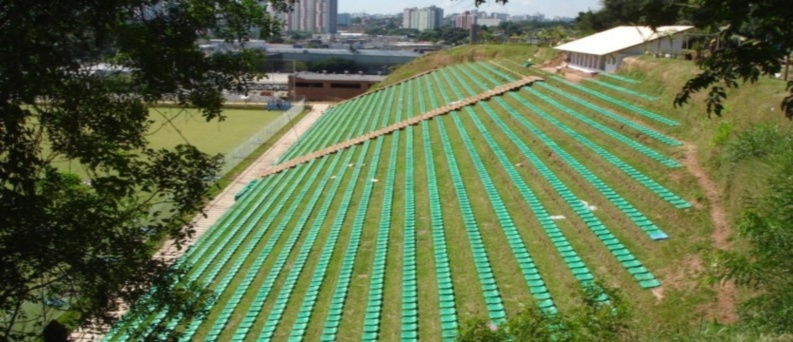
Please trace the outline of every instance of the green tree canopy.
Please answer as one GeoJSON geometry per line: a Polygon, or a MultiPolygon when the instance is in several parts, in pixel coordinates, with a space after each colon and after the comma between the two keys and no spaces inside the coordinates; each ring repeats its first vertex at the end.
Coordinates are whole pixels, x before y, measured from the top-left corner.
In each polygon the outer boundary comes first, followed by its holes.
{"type": "MultiPolygon", "coordinates": [[[[683,18],[689,18],[691,23],[703,31],[716,33],[721,44],[713,48],[710,54],[698,62],[702,72],[687,82],[675,100],[675,105],[683,105],[689,100],[692,94],[710,88],[707,100],[708,112],[720,115],[723,111],[723,101],[727,96],[726,89],[739,87],[739,83],[755,82],[762,76],[772,76],[782,72],[793,47],[793,11],[788,10],[791,3],[783,0],[739,1],[691,0],[681,3],[666,4],[666,8],[673,6],[683,9],[683,18]]],[[[787,118],[793,118],[793,93],[782,101],[782,107],[787,118]]],[[[661,25],[666,19],[662,16],[652,16],[652,8],[647,8],[648,22],[652,25],[661,25]]],[[[793,81],[788,81],[785,86],[787,90],[793,91],[793,81]]]]}
{"type": "Polygon", "coordinates": [[[81,321],[111,322],[120,302],[132,303],[154,284],[159,290],[153,299],[173,306],[175,313],[196,314],[194,303],[202,297],[188,286],[169,287],[179,276],[178,270],[170,273],[165,262],[152,258],[154,240],[171,237],[179,243],[192,232],[184,218],[202,208],[210,182],[219,168],[220,157],[205,155],[187,143],[172,149],[152,149],[147,146],[147,132],[153,129],[147,105],[168,99],[180,105],[198,107],[206,120],[222,119],[223,90],[242,91],[259,56],[250,52],[204,54],[197,40],[211,36],[243,44],[252,28],[260,28],[265,37],[277,32],[280,24],[267,14],[266,6],[286,11],[291,1],[179,0],[157,1],[142,0],[56,1],[9,0],[0,2],[0,189],[0,341],[39,338],[49,305],[61,306],[79,314],[81,321]],[[84,179],[58,171],[52,162],[66,159],[82,166],[86,175],[84,179]],[[103,74],[96,71],[98,63],[112,64],[103,74]]]}

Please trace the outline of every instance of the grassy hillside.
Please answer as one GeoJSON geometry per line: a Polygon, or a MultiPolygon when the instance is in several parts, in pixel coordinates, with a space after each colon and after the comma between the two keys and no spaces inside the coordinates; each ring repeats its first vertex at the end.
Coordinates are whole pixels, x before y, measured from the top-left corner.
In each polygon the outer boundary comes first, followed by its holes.
{"type": "Polygon", "coordinates": [[[521,62],[525,62],[529,57],[536,61],[548,59],[555,55],[554,51],[548,48],[538,48],[534,46],[529,46],[521,44],[504,44],[502,45],[476,45],[472,46],[466,45],[440,51],[425,54],[400,67],[389,74],[387,78],[371,89],[378,89],[389,85],[425,71],[453,64],[486,60],[505,58],[521,62]]]}
{"type": "Polygon", "coordinates": [[[463,47],[427,55],[394,72],[383,84],[384,89],[332,107],[280,160],[287,161],[488,91],[526,75],[543,76],[545,80],[394,132],[267,177],[255,184],[238,202],[179,262],[189,276],[216,291],[218,301],[207,304],[208,315],[188,321],[168,315],[167,308],[146,308],[117,326],[107,338],[118,341],[150,337],[155,323],[187,333],[189,337],[211,340],[362,340],[452,340],[459,326],[479,316],[499,324],[529,305],[538,305],[548,312],[569,312],[581,307],[580,289],[596,280],[623,291],[635,312],[634,326],[647,336],[663,336],[711,319],[732,321],[740,291],[725,292],[708,281],[714,251],[725,244],[742,245],[729,236],[730,214],[745,205],[739,200],[748,188],[749,166],[725,166],[724,151],[738,133],[758,122],[785,122],[777,108],[782,88],[771,79],[733,93],[724,118],[707,118],[700,101],[679,109],[672,106],[673,95],[695,68],[684,61],[640,58],[627,64],[619,78],[602,76],[576,84],[522,64],[528,58],[551,58],[549,51],[516,45],[463,47]],[[437,68],[432,72],[391,87],[385,87],[417,73],[437,68]],[[703,175],[718,181],[703,188],[703,175]],[[719,207],[726,217],[713,216],[719,207]]]}

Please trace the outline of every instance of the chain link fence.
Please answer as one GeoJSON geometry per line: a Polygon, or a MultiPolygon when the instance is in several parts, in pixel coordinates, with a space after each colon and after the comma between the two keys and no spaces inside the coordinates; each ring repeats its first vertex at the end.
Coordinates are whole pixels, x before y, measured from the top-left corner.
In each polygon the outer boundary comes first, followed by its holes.
{"type": "Polygon", "coordinates": [[[302,112],[305,106],[305,99],[292,102],[292,107],[266,126],[252,136],[246,141],[224,154],[224,165],[221,169],[219,176],[223,176],[264,143],[266,142],[302,112]]]}

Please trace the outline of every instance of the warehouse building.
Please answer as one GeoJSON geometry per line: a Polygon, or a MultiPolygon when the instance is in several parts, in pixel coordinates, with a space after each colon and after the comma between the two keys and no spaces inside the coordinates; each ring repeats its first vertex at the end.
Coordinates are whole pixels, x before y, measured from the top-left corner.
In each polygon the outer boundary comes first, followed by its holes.
{"type": "Polygon", "coordinates": [[[289,89],[294,98],[304,98],[309,101],[327,101],[336,102],[346,100],[365,93],[375,84],[385,79],[385,76],[375,75],[351,74],[332,74],[305,72],[300,72],[289,76],[289,89]]]}
{"type": "Polygon", "coordinates": [[[665,26],[659,27],[654,31],[650,27],[638,26],[621,26],[554,47],[555,49],[565,52],[568,67],[586,72],[615,72],[625,57],[646,54],[668,54],[672,55],[679,54],[683,48],[684,38],[684,32],[693,28],[693,26],[665,26]]]}

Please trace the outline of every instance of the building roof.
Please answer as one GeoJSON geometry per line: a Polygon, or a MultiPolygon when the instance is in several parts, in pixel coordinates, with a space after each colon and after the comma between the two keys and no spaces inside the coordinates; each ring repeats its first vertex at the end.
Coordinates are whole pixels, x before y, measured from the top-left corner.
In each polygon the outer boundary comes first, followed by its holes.
{"type": "Polygon", "coordinates": [[[385,79],[387,76],[377,75],[355,74],[331,74],[308,72],[296,72],[296,78],[307,80],[332,81],[358,81],[379,82],[385,79]]]}
{"type": "Polygon", "coordinates": [[[554,47],[559,50],[597,55],[605,55],[662,38],[666,37],[667,35],[682,32],[693,28],[693,26],[664,26],[658,27],[654,32],[650,27],[640,26],[621,26],[554,47]]]}
{"type": "Polygon", "coordinates": [[[304,48],[300,48],[277,46],[278,47],[270,45],[265,49],[269,53],[302,53],[328,55],[354,55],[377,56],[389,56],[412,57],[417,57],[421,54],[413,52],[398,50],[381,50],[357,49],[353,51],[348,49],[326,49],[304,48]]]}

